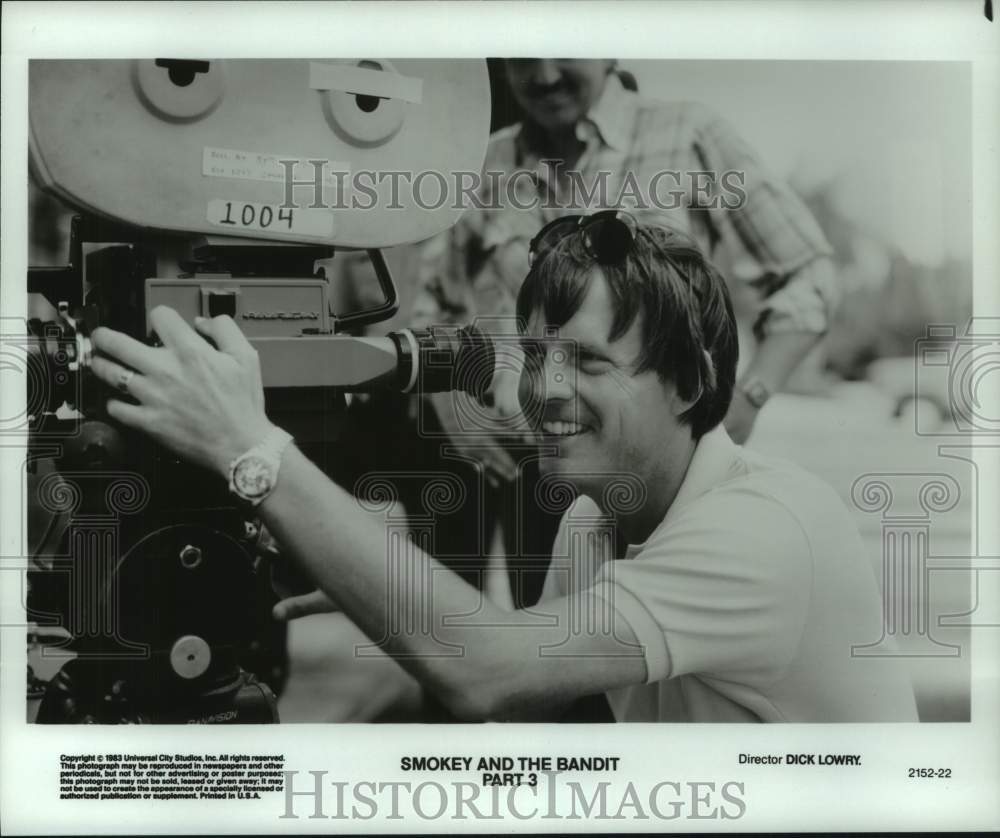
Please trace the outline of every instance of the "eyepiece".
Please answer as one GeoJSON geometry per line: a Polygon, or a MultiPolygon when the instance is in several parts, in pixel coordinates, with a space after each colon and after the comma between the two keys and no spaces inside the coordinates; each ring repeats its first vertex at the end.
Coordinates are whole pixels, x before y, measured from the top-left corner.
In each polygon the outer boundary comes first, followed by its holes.
{"type": "Polygon", "coordinates": [[[492,340],[478,328],[470,327],[433,327],[428,329],[404,330],[390,334],[399,355],[397,383],[402,392],[430,393],[459,390],[480,398],[488,391],[494,374],[495,354],[492,340]]]}

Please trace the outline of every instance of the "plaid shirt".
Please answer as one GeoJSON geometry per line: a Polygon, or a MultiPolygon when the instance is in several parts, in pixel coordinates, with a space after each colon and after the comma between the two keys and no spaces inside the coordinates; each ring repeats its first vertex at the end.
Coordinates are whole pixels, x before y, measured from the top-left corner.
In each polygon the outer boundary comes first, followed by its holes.
{"type": "Polygon", "coordinates": [[[663,207],[641,206],[637,212],[642,221],[664,223],[689,233],[733,281],[751,284],[761,301],[755,330],[759,335],[783,331],[823,333],[839,291],[829,258],[831,248],[809,210],[785,184],[771,176],[731,127],[708,109],[696,103],[665,103],[647,100],[624,89],[612,73],[598,102],[575,129],[585,148],[575,168],[579,184],[590,191],[605,177],[605,192],[572,190],[565,177],[555,177],[531,147],[530,131],[519,123],[492,136],[483,171],[505,173],[498,179],[485,178],[479,194],[487,209],[469,209],[455,227],[428,241],[422,248],[412,322],[416,325],[469,322],[477,316],[508,317],[514,314],[516,296],[528,269],[528,242],[541,226],[561,214],[587,212],[612,206],[636,209],[635,187],[657,195],[663,207]],[[745,199],[738,208],[720,192],[725,172],[743,172],[745,199]],[[710,189],[697,186],[689,173],[710,173],[710,189]],[[555,201],[539,200],[549,190],[555,201]]]}

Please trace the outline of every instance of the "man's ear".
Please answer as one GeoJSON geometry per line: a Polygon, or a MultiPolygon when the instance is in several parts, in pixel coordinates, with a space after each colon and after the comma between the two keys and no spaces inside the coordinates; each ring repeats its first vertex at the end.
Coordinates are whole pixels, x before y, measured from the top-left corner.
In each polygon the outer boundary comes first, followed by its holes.
{"type": "Polygon", "coordinates": [[[676,417],[680,417],[692,408],[699,400],[701,393],[697,393],[690,399],[684,399],[680,394],[676,386],[673,382],[669,382],[665,385],[669,388],[668,400],[672,414],[676,417]]]}
{"type": "Polygon", "coordinates": [[[705,364],[700,374],[698,388],[689,400],[681,397],[675,382],[669,381],[664,383],[669,389],[669,398],[672,412],[676,416],[680,416],[695,406],[706,393],[706,378],[708,385],[708,392],[714,392],[716,385],[716,375],[711,355],[703,349],[703,357],[705,364]]]}

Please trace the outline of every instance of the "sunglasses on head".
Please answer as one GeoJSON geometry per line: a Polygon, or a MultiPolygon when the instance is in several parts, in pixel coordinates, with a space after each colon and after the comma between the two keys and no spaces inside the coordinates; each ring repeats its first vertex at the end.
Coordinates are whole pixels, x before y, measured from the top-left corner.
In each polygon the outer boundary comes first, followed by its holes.
{"type": "Polygon", "coordinates": [[[532,239],[529,245],[529,268],[545,257],[560,241],[576,233],[582,234],[584,245],[589,255],[600,264],[615,264],[624,260],[634,244],[638,231],[638,223],[632,215],[622,210],[603,210],[590,215],[571,215],[560,217],[545,225],[532,239]]]}
{"type": "MultiPolygon", "coordinates": [[[[561,217],[548,223],[534,236],[529,244],[529,270],[557,246],[559,242],[571,235],[581,233],[586,251],[598,264],[607,265],[621,264],[632,249],[639,233],[639,225],[634,216],[623,210],[603,210],[590,215],[570,215],[561,217]]],[[[683,278],[696,297],[700,298],[702,292],[666,252],[660,250],[660,256],[683,278]]],[[[645,276],[645,269],[640,269],[645,276]]]]}

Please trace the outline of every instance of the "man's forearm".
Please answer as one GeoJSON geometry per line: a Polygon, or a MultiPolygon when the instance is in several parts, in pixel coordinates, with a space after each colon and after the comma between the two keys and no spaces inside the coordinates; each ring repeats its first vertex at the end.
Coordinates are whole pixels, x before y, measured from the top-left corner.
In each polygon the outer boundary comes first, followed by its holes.
{"type": "Polygon", "coordinates": [[[763,384],[766,392],[772,394],[782,389],[790,374],[818,341],[821,335],[813,332],[782,331],[767,336],[759,345],[751,362],[741,377],[741,382],[735,392],[725,419],[725,427],[734,441],[742,445],[751,434],[762,403],[757,398],[755,391],[758,384],[763,384]]]}
{"type": "Polygon", "coordinates": [[[743,377],[745,381],[756,377],[773,393],[781,389],[793,371],[819,341],[828,329],[840,295],[840,283],[832,260],[826,256],[819,256],[792,273],[783,287],[768,298],[764,311],[755,328],[759,346],[743,377]]]}
{"type": "Polygon", "coordinates": [[[821,334],[810,332],[778,332],[767,336],[757,347],[755,355],[741,377],[745,382],[756,378],[763,383],[771,393],[779,392],[796,367],[821,339],[821,334]]]}
{"type": "Polygon", "coordinates": [[[643,680],[645,663],[619,639],[632,637],[630,628],[620,623],[604,638],[568,636],[571,604],[566,598],[547,604],[545,617],[500,609],[464,580],[406,540],[391,540],[389,532],[358,511],[358,501],[330,481],[293,445],[284,454],[277,489],[260,507],[261,516],[286,550],[294,556],[322,590],[368,635],[414,674],[457,715],[464,718],[510,717],[522,707],[551,707],[584,695],[643,680]],[[573,652],[593,654],[594,644],[605,647],[609,657],[596,661],[573,652]],[[560,648],[559,658],[546,657],[543,648],[560,648]]]}
{"type": "MultiPolygon", "coordinates": [[[[349,495],[327,479],[296,447],[285,447],[278,482],[259,509],[265,523],[320,587],[365,633],[404,664],[457,715],[473,718],[508,716],[521,708],[548,708],[581,696],[640,682],[645,674],[645,663],[632,631],[613,608],[608,614],[608,595],[588,590],[546,602],[545,614],[505,611],[480,598],[480,593],[389,528],[372,521],[349,495]],[[579,618],[595,613],[604,615],[599,626],[579,618]]],[[[140,429],[183,458],[229,479],[233,462],[274,438],[265,412],[259,357],[231,317],[196,319],[194,331],[176,311],[160,305],[150,312],[151,323],[164,345],[153,348],[119,332],[100,327],[92,333],[95,355],[90,369],[103,383],[129,393],[134,401],[112,398],[107,401],[108,416],[128,427],[140,429]]]]}

